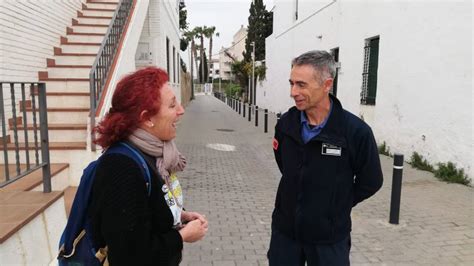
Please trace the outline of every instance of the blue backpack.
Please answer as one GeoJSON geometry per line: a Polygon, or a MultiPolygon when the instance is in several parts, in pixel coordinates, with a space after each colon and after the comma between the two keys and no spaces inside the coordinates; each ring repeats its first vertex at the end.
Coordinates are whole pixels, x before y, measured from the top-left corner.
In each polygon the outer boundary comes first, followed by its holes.
{"type": "Polygon", "coordinates": [[[93,242],[93,238],[91,235],[91,225],[87,216],[90,199],[90,195],[94,179],[97,166],[100,161],[102,156],[106,154],[123,154],[133,159],[136,163],[140,165],[147,185],[148,193],[149,197],[151,193],[151,176],[147,165],[145,161],[138,151],[127,144],[123,142],[119,142],[118,144],[108,148],[100,158],[90,163],[84,170],[74,199],[69,217],[65,228],[62,234],[59,244],[59,254],[57,258],[60,266],[72,265],[76,266],[83,265],[102,265],[107,255],[107,247],[98,248],[93,242]]]}

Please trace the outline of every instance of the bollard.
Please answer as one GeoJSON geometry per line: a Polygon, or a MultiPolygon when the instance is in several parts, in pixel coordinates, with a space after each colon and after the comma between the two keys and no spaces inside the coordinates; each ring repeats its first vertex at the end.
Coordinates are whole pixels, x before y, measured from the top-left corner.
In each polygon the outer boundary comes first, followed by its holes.
{"type": "Polygon", "coordinates": [[[240,116],[241,113],[241,107],[242,103],[239,99],[238,104],[238,112],[240,116]]]}
{"type": "Polygon", "coordinates": [[[251,119],[251,105],[249,102],[248,113],[248,120],[250,123],[251,119]]]}
{"type": "Polygon", "coordinates": [[[258,106],[255,106],[255,126],[258,127],[258,106]]]}
{"type": "Polygon", "coordinates": [[[394,158],[393,172],[392,185],[391,197],[390,210],[390,214],[389,223],[394,224],[399,224],[399,213],[400,209],[401,191],[402,182],[403,164],[404,163],[403,158],[403,154],[394,153],[394,158]]]}
{"type": "Polygon", "coordinates": [[[246,105],[244,101],[243,106],[243,116],[245,119],[246,113],[246,105]]]}
{"type": "Polygon", "coordinates": [[[264,109],[264,133],[267,133],[268,131],[268,109],[264,109]]]}

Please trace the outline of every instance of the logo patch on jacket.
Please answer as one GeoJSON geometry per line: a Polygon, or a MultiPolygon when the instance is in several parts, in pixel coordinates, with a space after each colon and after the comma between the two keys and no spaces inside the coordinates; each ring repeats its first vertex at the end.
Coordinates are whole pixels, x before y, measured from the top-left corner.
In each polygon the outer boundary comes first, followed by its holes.
{"type": "Polygon", "coordinates": [[[276,150],[278,149],[279,144],[277,139],[275,138],[274,137],[272,142],[273,146],[273,149],[276,150]]]}
{"type": "Polygon", "coordinates": [[[341,156],[341,147],[340,147],[326,143],[323,143],[322,145],[322,149],[321,153],[322,155],[337,156],[341,156]]]}

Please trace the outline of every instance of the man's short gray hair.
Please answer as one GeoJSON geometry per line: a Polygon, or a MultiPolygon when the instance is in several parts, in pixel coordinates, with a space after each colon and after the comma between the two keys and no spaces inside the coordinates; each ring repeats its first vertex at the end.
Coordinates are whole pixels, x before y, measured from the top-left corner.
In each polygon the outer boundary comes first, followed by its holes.
{"type": "Polygon", "coordinates": [[[292,67],[296,66],[309,65],[311,66],[320,73],[320,82],[323,82],[324,80],[329,78],[334,79],[336,74],[336,63],[332,55],[326,51],[322,50],[312,50],[314,51],[309,51],[300,55],[292,60],[292,67]]]}

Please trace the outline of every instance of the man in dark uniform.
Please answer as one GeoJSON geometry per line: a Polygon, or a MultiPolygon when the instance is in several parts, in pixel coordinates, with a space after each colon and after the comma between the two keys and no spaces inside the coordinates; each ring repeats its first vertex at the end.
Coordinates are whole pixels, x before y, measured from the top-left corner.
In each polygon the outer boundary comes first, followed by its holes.
{"type": "Polygon", "coordinates": [[[282,115],[275,128],[275,135],[273,145],[276,161],[282,174],[276,197],[275,207],[272,217],[272,233],[268,257],[270,266],[310,265],[349,265],[351,221],[351,209],[357,204],[375,194],[382,187],[383,179],[377,147],[371,128],[363,121],[343,108],[338,99],[329,93],[332,87],[336,69],[335,62],[330,54],[325,51],[310,51],[295,58],[292,62],[290,79],[291,95],[296,105],[282,115]]]}

